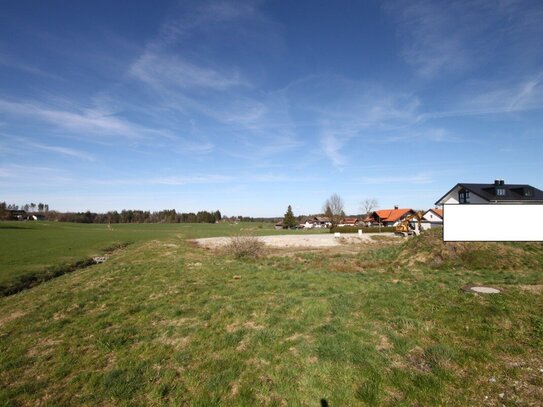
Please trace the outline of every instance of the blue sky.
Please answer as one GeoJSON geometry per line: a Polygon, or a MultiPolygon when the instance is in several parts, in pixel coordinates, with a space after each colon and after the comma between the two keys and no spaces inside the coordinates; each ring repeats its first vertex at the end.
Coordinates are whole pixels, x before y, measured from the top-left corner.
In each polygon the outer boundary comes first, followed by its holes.
{"type": "Polygon", "coordinates": [[[397,204],[403,207],[427,208],[457,182],[491,182],[496,176],[512,183],[528,183],[543,189],[543,4],[539,1],[332,1],[178,2],[90,1],[3,2],[0,22],[0,200],[16,203],[45,202],[57,210],[173,209],[187,211],[219,209],[228,215],[280,216],[291,203],[296,214],[320,212],[324,200],[334,192],[343,197],[348,213],[358,213],[362,199],[376,197],[382,209],[397,204]]]}

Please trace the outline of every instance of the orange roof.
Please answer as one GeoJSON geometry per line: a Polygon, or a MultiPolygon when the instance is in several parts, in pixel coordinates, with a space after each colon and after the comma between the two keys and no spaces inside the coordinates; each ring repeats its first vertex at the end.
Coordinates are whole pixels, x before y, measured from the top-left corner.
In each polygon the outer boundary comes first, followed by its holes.
{"type": "Polygon", "coordinates": [[[360,220],[357,218],[345,218],[343,221],[344,224],[354,224],[358,222],[360,220]]]}
{"type": "Polygon", "coordinates": [[[443,209],[432,209],[432,211],[436,213],[438,215],[443,218],[443,209]]]}
{"type": "Polygon", "coordinates": [[[394,222],[401,218],[413,210],[408,208],[407,209],[403,208],[405,209],[388,209],[380,210],[375,212],[379,218],[383,221],[392,222],[394,222]]]}

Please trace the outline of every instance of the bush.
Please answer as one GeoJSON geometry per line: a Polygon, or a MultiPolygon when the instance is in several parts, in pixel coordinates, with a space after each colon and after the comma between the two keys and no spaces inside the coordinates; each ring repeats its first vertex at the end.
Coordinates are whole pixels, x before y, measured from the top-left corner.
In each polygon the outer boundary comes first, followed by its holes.
{"type": "Polygon", "coordinates": [[[231,254],[235,257],[239,259],[244,258],[256,258],[263,252],[264,244],[255,236],[235,236],[231,237],[229,242],[226,246],[226,251],[231,254]]]}
{"type": "Polygon", "coordinates": [[[396,227],[381,227],[379,230],[379,227],[360,227],[348,226],[340,227],[336,226],[330,229],[330,233],[340,232],[343,233],[358,233],[358,230],[362,230],[364,234],[365,233],[375,233],[394,232],[396,227]]]}

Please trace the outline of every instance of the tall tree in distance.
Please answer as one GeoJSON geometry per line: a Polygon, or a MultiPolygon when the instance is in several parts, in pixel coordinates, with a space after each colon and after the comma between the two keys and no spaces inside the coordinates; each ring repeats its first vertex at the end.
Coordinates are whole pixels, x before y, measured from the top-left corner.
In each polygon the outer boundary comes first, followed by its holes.
{"type": "Polygon", "coordinates": [[[344,208],[344,202],[342,198],[336,193],[334,193],[326,200],[323,206],[323,211],[325,216],[329,217],[333,227],[337,225],[345,215],[344,208]]]}
{"type": "Polygon", "coordinates": [[[365,215],[369,215],[372,211],[378,207],[378,203],[377,199],[373,198],[368,198],[361,202],[361,210],[363,210],[365,215]]]}
{"type": "Polygon", "coordinates": [[[293,213],[291,206],[290,204],[287,209],[287,211],[284,216],[283,223],[283,227],[288,228],[292,228],[296,226],[296,220],[293,213]]]}

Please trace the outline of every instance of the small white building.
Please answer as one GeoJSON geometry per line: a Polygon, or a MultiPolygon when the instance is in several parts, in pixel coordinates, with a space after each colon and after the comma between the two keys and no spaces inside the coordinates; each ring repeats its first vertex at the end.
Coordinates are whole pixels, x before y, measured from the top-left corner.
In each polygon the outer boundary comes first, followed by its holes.
{"type": "Polygon", "coordinates": [[[300,224],[300,227],[302,227],[305,229],[331,228],[331,222],[329,218],[324,216],[313,216],[315,217],[310,217],[305,220],[304,223],[300,224]]]}
{"type": "Polygon", "coordinates": [[[421,229],[424,230],[443,226],[443,210],[435,208],[436,209],[430,209],[424,213],[421,222],[421,229]]]}

